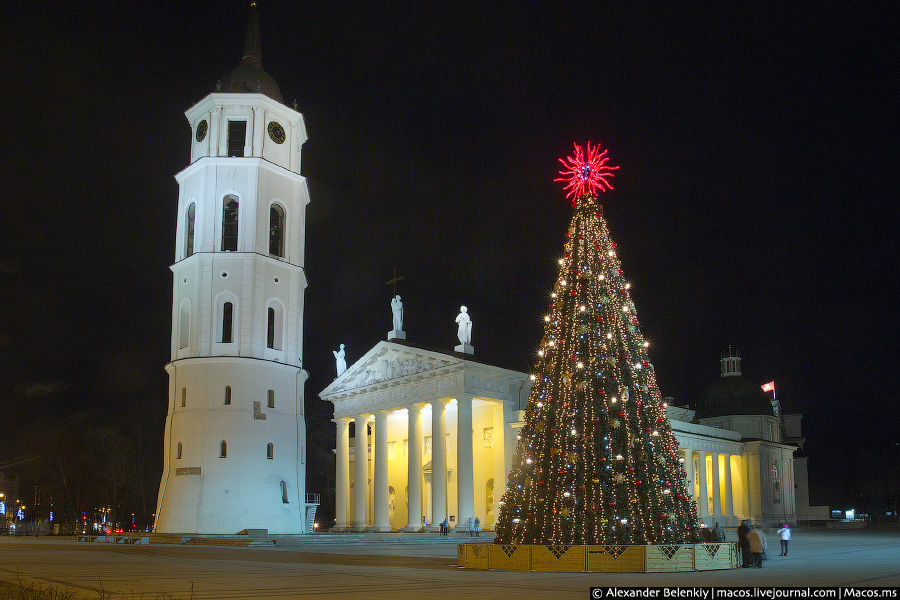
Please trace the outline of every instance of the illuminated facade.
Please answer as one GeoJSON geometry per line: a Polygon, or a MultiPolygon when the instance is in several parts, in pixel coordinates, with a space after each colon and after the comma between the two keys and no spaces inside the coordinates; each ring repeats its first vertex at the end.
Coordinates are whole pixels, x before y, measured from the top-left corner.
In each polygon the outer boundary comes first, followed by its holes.
{"type": "MultiPolygon", "coordinates": [[[[380,342],[319,394],[334,404],[336,429],[336,530],[373,531],[421,531],[423,516],[432,532],[445,517],[452,526],[465,529],[469,516],[479,518],[483,528],[492,530],[516,445],[516,436],[522,427],[531,384],[528,375],[477,362],[455,352],[433,350],[394,340],[380,342]],[[433,431],[443,431],[446,445],[435,444],[433,431]],[[433,479],[438,468],[446,477],[433,479]],[[366,461],[355,460],[365,454],[366,461]]],[[[723,357],[722,377],[725,389],[742,391],[722,404],[723,414],[715,408],[718,384],[704,394],[696,409],[668,406],[666,411],[686,467],[688,490],[693,494],[701,521],[708,525],[736,526],[742,518],[765,526],[797,521],[794,457],[797,448],[764,395],[743,391],[758,387],[741,378],[739,356],[723,357]]],[[[805,470],[801,471],[797,489],[806,489],[805,470]]],[[[786,415],[788,422],[799,421],[799,415],[786,415]]]]}
{"type": "Polygon", "coordinates": [[[262,67],[256,6],[251,4],[244,55],[237,67],[217,84],[216,90],[185,112],[190,128],[190,165],[176,175],[179,191],[173,289],[171,362],[166,365],[169,386],[163,469],[154,529],[165,532],[235,533],[248,528],[268,529],[272,533],[305,533],[309,528],[305,489],[305,457],[304,384],[308,374],[302,369],[302,334],[305,279],[304,267],[305,210],[309,197],[306,180],[300,174],[301,147],[307,138],[302,114],[285,105],[277,85],[262,67]]]}
{"type": "Polygon", "coordinates": [[[395,340],[380,342],[320,393],[321,398],[333,403],[337,429],[336,526],[337,530],[374,531],[420,531],[424,518],[432,532],[445,517],[451,526],[466,525],[470,516],[479,518],[483,529],[493,526],[515,448],[517,431],[523,426],[521,408],[527,401],[530,384],[528,375],[477,362],[470,355],[432,350],[395,340]],[[350,435],[351,422],[354,430],[352,447],[350,435]],[[435,479],[432,474],[441,472],[445,476],[435,479]],[[366,461],[355,459],[365,453],[366,461]],[[443,438],[444,444],[434,442],[443,438]]]}

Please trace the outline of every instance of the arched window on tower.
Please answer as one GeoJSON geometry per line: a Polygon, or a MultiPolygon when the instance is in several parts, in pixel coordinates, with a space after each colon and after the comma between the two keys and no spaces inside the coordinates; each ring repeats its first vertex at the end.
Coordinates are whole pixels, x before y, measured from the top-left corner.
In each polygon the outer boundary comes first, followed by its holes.
{"type": "Polygon", "coordinates": [[[220,451],[219,458],[226,458],[227,456],[227,444],[225,440],[220,441],[220,451]]]}
{"type": "Polygon", "coordinates": [[[286,504],[289,503],[288,498],[286,482],[283,479],[280,483],[281,487],[282,498],[282,502],[286,504]]]}
{"type": "Polygon", "coordinates": [[[239,202],[237,197],[230,195],[224,198],[223,205],[222,234],[221,251],[236,251],[238,243],[239,223],[238,224],[239,212],[239,202]]]}
{"type": "Polygon", "coordinates": [[[272,460],[274,457],[274,447],[273,443],[269,443],[267,444],[266,457],[267,459],[272,460]]]}
{"type": "Polygon", "coordinates": [[[195,217],[196,208],[195,203],[191,203],[186,212],[185,229],[185,240],[184,257],[186,258],[191,256],[194,252],[195,217]]]}
{"type": "Polygon", "coordinates": [[[212,350],[213,354],[229,355],[236,353],[236,348],[230,345],[235,344],[240,333],[240,307],[237,296],[229,290],[224,290],[215,295],[212,325],[214,342],[212,350]]]}
{"type": "Polygon", "coordinates": [[[280,302],[273,301],[268,304],[267,309],[267,348],[277,350],[282,350],[283,326],[283,309],[280,302]]]}
{"type": "Polygon", "coordinates": [[[280,257],[284,257],[284,238],[285,212],[282,206],[274,202],[270,208],[269,237],[269,254],[280,257]]]}
{"type": "Polygon", "coordinates": [[[189,347],[190,342],[191,324],[191,307],[190,300],[185,298],[180,305],[179,316],[179,349],[183,349],[189,347]]]}
{"type": "Polygon", "coordinates": [[[274,390],[269,389],[267,393],[267,407],[270,408],[274,408],[275,406],[275,395],[274,390]]]}
{"type": "Polygon", "coordinates": [[[225,387],[224,401],[224,405],[230,405],[231,403],[232,389],[230,385],[225,387]]]}
{"type": "Polygon", "coordinates": [[[186,407],[186,387],[182,387],[181,402],[181,407],[186,407]]]}
{"type": "Polygon", "coordinates": [[[182,457],[182,443],[178,441],[177,445],[176,454],[176,459],[181,459],[182,457]]]}
{"type": "Polygon", "coordinates": [[[221,343],[232,343],[233,317],[233,304],[230,302],[225,302],[223,306],[222,315],[222,330],[221,343]]]}

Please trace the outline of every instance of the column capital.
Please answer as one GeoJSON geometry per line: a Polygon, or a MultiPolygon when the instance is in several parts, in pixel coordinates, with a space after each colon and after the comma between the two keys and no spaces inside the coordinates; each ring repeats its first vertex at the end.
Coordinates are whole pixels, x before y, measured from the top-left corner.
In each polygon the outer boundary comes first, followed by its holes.
{"type": "Polygon", "coordinates": [[[422,410],[428,403],[415,402],[404,406],[408,411],[413,412],[420,413],[422,410]]]}
{"type": "Polygon", "coordinates": [[[362,420],[367,422],[373,416],[372,414],[367,412],[362,412],[364,413],[359,413],[353,417],[353,419],[358,420],[362,420]]]}
{"type": "Polygon", "coordinates": [[[343,416],[339,417],[335,417],[330,421],[336,424],[342,423],[345,424],[349,424],[349,422],[354,418],[352,417],[346,416],[343,416]]]}

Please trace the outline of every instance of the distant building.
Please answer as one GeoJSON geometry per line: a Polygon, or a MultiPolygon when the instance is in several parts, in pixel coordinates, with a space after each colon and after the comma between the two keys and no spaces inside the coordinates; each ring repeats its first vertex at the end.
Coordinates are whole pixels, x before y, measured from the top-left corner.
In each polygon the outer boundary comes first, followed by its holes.
{"type": "Polygon", "coordinates": [[[6,501],[6,505],[9,506],[10,500],[14,503],[18,496],[19,477],[9,477],[5,472],[0,472],[0,501],[6,501]]]}
{"type": "MultiPolygon", "coordinates": [[[[775,406],[759,386],[742,375],[740,354],[730,349],[722,354],[720,378],[702,393],[694,409],[669,407],[667,413],[685,459],[689,489],[693,490],[701,520],[708,524],[718,521],[724,525],[734,525],[743,519],[766,526],[784,522],[797,522],[794,454],[798,448],[784,434],[781,419],[775,415],[775,406]]],[[[803,488],[807,489],[804,470],[803,488]]]]}

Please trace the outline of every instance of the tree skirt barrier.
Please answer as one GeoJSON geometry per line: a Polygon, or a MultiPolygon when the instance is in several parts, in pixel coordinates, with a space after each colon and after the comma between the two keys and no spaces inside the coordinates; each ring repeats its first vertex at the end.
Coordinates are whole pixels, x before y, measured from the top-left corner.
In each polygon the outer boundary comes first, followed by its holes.
{"type": "Polygon", "coordinates": [[[670,572],[736,569],[741,566],[741,554],[737,543],[715,543],[652,545],[608,545],[518,544],[464,543],[458,545],[458,567],[479,570],[509,570],[563,572],[670,572]]]}

